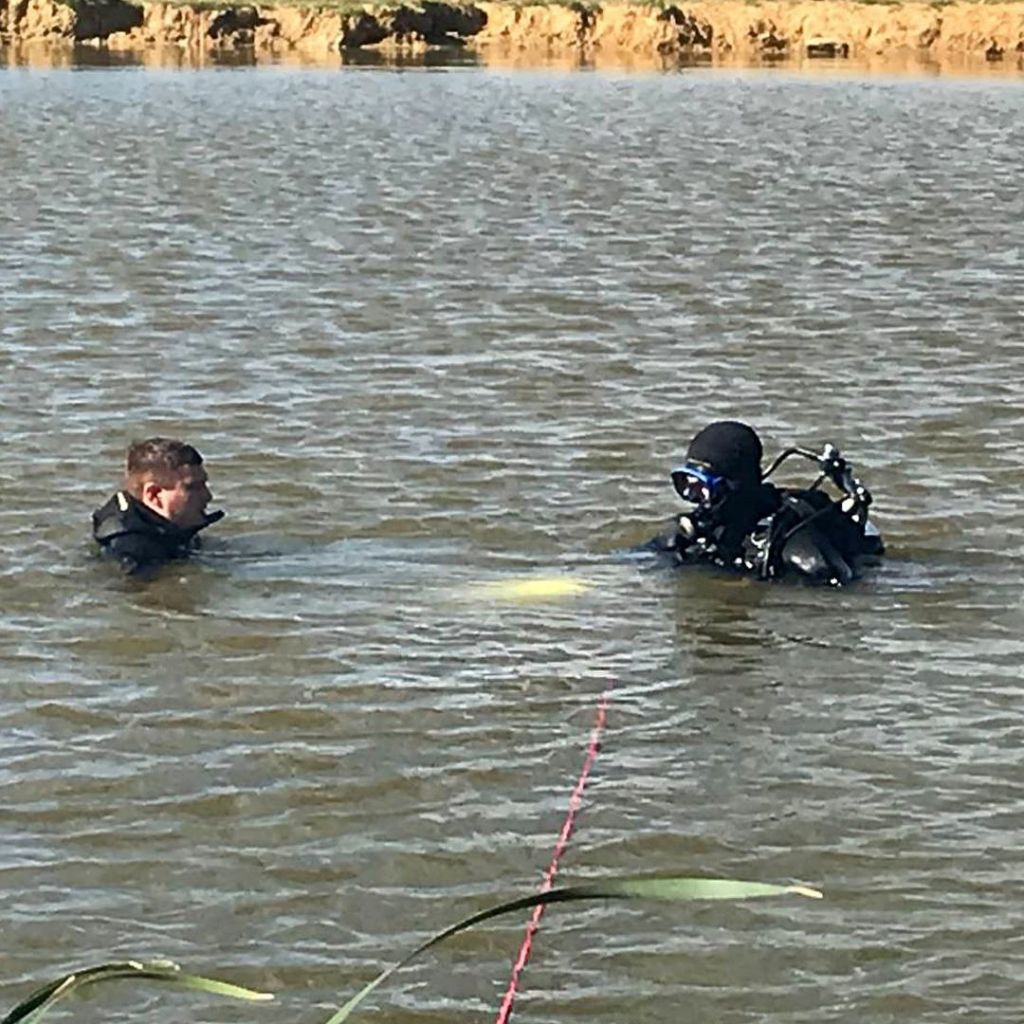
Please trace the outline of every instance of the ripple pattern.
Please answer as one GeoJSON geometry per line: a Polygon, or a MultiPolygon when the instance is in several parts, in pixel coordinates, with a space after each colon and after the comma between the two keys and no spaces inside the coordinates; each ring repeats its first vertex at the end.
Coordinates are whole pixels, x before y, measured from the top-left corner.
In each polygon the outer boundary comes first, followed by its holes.
{"type": "MultiPolygon", "coordinates": [[[[823,903],[551,910],[515,1011],[523,1022],[698,1020],[719,1024],[1005,1023],[1019,1016],[1022,959],[1015,894],[1021,889],[1021,592],[1024,380],[1020,81],[707,72],[637,75],[477,71],[25,69],[0,67],[0,411],[6,455],[0,468],[0,890],[5,906],[0,998],[10,1006],[37,980],[104,957],[159,955],[283,994],[279,1012],[314,1020],[401,951],[463,914],[536,886],[561,822],[601,690],[616,685],[606,738],[562,878],[569,881],[633,872],[702,873],[820,885],[823,903]],[[712,576],[652,574],[619,554],[675,509],[667,471],[700,424],[724,415],[755,422],[770,448],[837,440],[872,487],[891,554],[876,576],[829,595],[712,576]],[[201,558],[141,587],[115,580],[87,551],[87,515],[113,486],[126,441],[158,431],[193,438],[207,456],[218,501],[230,512],[201,558]],[[480,596],[479,583],[550,571],[582,575],[591,589],[569,602],[519,605],[480,596]]],[[[513,918],[455,940],[380,992],[381,1020],[468,1022],[495,1011],[522,926],[513,918]]],[[[253,1020],[252,1009],[103,991],[74,1009],[113,1020],[253,1020]]]]}

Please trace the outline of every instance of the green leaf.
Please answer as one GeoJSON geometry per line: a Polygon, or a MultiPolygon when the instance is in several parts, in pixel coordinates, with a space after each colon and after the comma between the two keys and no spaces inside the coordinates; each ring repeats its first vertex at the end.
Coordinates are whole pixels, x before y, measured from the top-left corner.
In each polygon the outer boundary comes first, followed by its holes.
{"type": "Polygon", "coordinates": [[[368,995],[401,968],[425,951],[456,934],[491,918],[543,904],[600,899],[639,899],[665,901],[720,899],[736,900],[789,894],[821,899],[823,894],[817,890],[801,886],[786,886],[721,879],[670,877],[666,878],[627,878],[611,879],[598,883],[556,889],[507,902],[474,914],[429,938],[401,960],[384,970],[331,1016],[324,1024],[342,1024],[368,995]]]}
{"type": "Polygon", "coordinates": [[[178,964],[165,960],[147,962],[129,961],[107,963],[70,973],[36,990],[4,1017],[0,1024],[33,1024],[58,1001],[77,989],[105,981],[128,978],[141,979],[173,984],[193,989],[250,1001],[264,1001],[273,999],[272,994],[259,992],[218,980],[182,973],[178,964]]]}

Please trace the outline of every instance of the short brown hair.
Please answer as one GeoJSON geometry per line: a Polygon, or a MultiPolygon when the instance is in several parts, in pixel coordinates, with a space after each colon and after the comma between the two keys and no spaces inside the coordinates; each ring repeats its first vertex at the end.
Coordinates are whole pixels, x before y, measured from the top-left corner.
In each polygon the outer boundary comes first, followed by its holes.
{"type": "Polygon", "coordinates": [[[202,456],[194,447],[179,440],[161,437],[154,437],[133,442],[127,449],[125,479],[126,490],[138,497],[146,477],[151,477],[163,486],[173,484],[173,479],[183,467],[203,465],[202,456]]]}

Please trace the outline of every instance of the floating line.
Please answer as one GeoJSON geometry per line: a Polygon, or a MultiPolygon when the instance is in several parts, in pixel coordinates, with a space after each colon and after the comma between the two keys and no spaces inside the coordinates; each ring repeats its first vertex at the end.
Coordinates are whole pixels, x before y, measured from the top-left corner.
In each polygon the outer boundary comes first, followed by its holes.
{"type": "MultiPolygon", "coordinates": [[[[566,847],[574,826],[577,813],[581,805],[584,789],[600,748],[600,740],[605,724],[611,691],[610,686],[602,696],[598,705],[596,719],[590,738],[582,770],[570,797],[568,811],[556,843],[550,863],[543,877],[539,892],[544,893],[552,888],[561,856],[566,847]]],[[[529,958],[533,939],[545,910],[545,904],[538,904],[534,909],[525,931],[524,937],[512,969],[510,981],[494,1024],[506,1024],[511,1014],[520,976],[529,958]]]]}

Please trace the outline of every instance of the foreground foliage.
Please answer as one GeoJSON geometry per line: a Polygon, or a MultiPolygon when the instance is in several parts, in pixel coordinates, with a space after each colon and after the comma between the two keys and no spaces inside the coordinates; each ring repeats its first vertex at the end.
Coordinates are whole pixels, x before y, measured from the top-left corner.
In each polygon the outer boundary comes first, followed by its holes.
{"type": "MultiPolygon", "coordinates": [[[[343,1024],[363,1000],[392,975],[422,953],[448,938],[477,924],[498,916],[546,904],[603,899],[678,901],[717,899],[737,900],[789,894],[821,899],[820,891],[801,886],[786,886],[721,879],[671,877],[610,879],[599,883],[561,888],[509,901],[474,914],[432,936],[399,961],[385,969],[333,1014],[324,1024],[343,1024]]],[[[112,980],[129,979],[171,984],[195,990],[251,1001],[270,1001],[274,996],[215,979],[183,973],[178,965],[169,960],[146,962],[128,961],[103,964],[67,974],[38,989],[14,1008],[0,1024],[34,1024],[54,1004],[82,987],[112,980]]]]}
{"type": "Polygon", "coordinates": [[[255,991],[224,981],[183,973],[177,964],[166,960],[146,962],[130,961],[106,963],[67,974],[39,988],[12,1010],[0,1024],[33,1024],[56,1003],[78,989],[102,982],[126,978],[172,984],[191,989],[252,1001],[266,1001],[274,998],[271,994],[255,991]]]}

